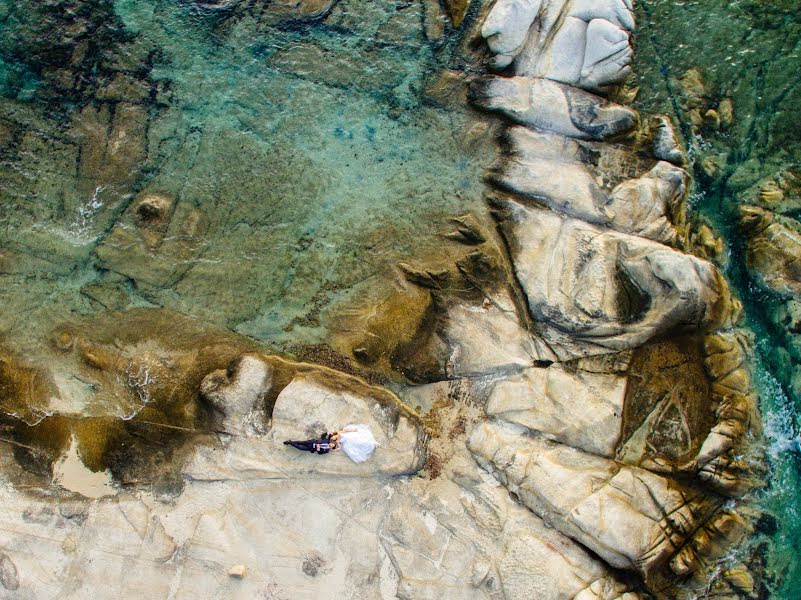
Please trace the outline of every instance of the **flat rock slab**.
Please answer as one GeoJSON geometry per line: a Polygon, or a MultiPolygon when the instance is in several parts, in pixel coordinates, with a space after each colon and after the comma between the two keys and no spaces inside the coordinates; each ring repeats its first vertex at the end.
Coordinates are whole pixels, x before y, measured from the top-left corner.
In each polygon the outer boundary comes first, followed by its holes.
{"type": "Polygon", "coordinates": [[[519,428],[485,422],[475,429],[469,440],[469,447],[477,461],[491,472],[528,507],[558,530],[589,548],[614,567],[639,571],[647,579],[668,561],[719,506],[720,501],[680,487],[670,480],[640,468],[624,466],[611,460],[594,456],[567,446],[524,435],[519,428]]]}
{"type": "Polygon", "coordinates": [[[349,388],[340,381],[325,380],[325,374],[305,373],[296,376],[279,394],[274,406],[270,431],[264,435],[221,435],[222,448],[207,445],[199,447],[184,472],[194,480],[276,478],[329,475],[367,477],[411,474],[421,469],[425,459],[425,436],[418,419],[399,405],[388,404],[385,393],[370,395],[368,385],[360,389],[349,388]],[[324,432],[344,428],[347,424],[367,424],[380,445],[368,461],[357,465],[340,451],[322,455],[303,452],[284,445],[282,441],[317,438],[324,432]]]}

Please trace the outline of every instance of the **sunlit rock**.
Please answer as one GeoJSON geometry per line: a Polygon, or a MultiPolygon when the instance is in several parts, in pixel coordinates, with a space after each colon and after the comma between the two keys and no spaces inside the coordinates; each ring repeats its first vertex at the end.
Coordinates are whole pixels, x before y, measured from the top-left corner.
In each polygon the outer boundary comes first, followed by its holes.
{"type": "Polygon", "coordinates": [[[638,120],[638,115],[633,109],[609,102],[598,96],[570,86],[545,79],[522,77],[505,78],[487,77],[476,81],[471,90],[472,101],[479,107],[489,111],[498,112],[519,124],[579,139],[602,140],[628,132],[634,128],[638,120]]]}
{"type": "Polygon", "coordinates": [[[548,438],[597,455],[613,457],[621,434],[626,383],[625,372],[601,373],[583,369],[580,361],[572,369],[559,363],[546,368],[534,368],[506,378],[496,383],[489,395],[486,410],[488,415],[523,426],[548,438]]]}
{"type": "Polygon", "coordinates": [[[686,160],[671,120],[666,116],[662,115],[658,115],[651,118],[651,131],[653,139],[653,144],[652,148],[655,157],[661,160],[667,161],[681,167],[686,164],[686,160]]]}
{"type": "Polygon", "coordinates": [[[684,204],[689,176],[683,169],[662,161],[641,177],[624,181],[608,192],[599,183],[587,158],[588,151],[573,140],[554,134],[531,131],[523,127],[513,127],[506,134],[502,143],[503,154],[490,171],[490,179],[505,189],[536,201],[558,212],[590,222],[608,226],[619,231],[674,245],[680,240],[680,230],[684,229],[684,204]]]}
{"type": "Polygon", "coordinates": [[[481,34],[486,40],[490,49],[495,55],[493,61],[494,67],[503,68],[509,65],[522,50],[528,39],[529,30],[542,6],[549,4],[540,0],[499,0],[495,4],[482,25],[481,34]]]}
{"type": "Polygon", "coordinates": [[[673,245],[680,245],[682,234],[685,224],[685,202],[690,176],[682,169],[666,162],[659,162],[654,168],[640,178],[629,180],[620,184],[612,191],[609,203],[605,208],[610,224],[614,229],[673,245]]]}
{"type": "Polygon", "coordinates": [[[402,598],[431,599],[491,598],[501,594],[506,598],[522,599],[534,596],[545,599],[570,598],[594,599],[637,598],[636,594],[627,593],[631,588],[613,575],[604,564],[510,498],[508,493],[466,456],[460,455],[453,459],[444,473],[434,481],[416,479],[402,486],[392,500],[391,509],[381,531],[384,546],[397,573],[397,596],[402,598]]]}
{"type": "Polygon", "coordinates": [[[695,532],[697,527],[718,508],[719,502],[643,469],[622,466],[608,459],[596,457],[564,445],[550,443],[538,437],[527,437],[511,426],[484,423],[471,434],[469,447],[480,464],[491,472],[526,505],[553,527],[591,549],[613,567],[638,571],[648,580],[657,574],[695,532]]]}
{"type": "Polygon", "coordinates": [[[266,433],[269,422],[269,408],[266,404],[266,397],[272,384],[272,367],[257,355],[244,355],[230,365],[227,370],[220,370],[212,372],[203,379],[200,388],[200,394],[222,414],[222,428],[226,433],[253,435],[266,433]]]}
{"type": "Polygon", "coordinates": [[[246,354],[229,367],[230,376],[227,382],[220,373],[212,373],[204,382],[205,393],[224,411],[223,424],[231,437],[223,439],[223,451],[211,446],[198,447],[185,472],[195,480],[277,478],[290,474],[294,476],[334,475],[371,476],[411,474],[419,470],[425,461],[425,436],[417,416],[390,392],[330,370],[304,365],[271,377],[276,368],[272,358],[246,354]],[[369,461],[357,465],[341,452],[333,452],[324,456],[301,451],[282,444],[286,440],[319,439],[321,435],[354,424],[366,424],[380,444],[369,461]],[[272,386],[280,386],[270,412],[265,412],[264,399],[272,386]]]}
{"type": "Polygon", "coordinates": [[[747,450],[760,431],[760,424],[757,399],[750,376],[745,341],[734,333],[714,333],[705,338],[706,367],[712,382],[712,396],[715,406],[715,424],[698,452],[695,463],[700,478],[708,483],[718,491],[727,495],[741,495],[757,485],[758,475],[763,468],[761,459],[747,450]]]}
{"type": "Polygon", "coordinates": [[[714,329],[728,322],[737,306],[732,303],[726,283],[714,266],[706,262],[645,239],[601,229],[583,222],[508,200],[498,202],[496,212],[502,230],[508,241],[518,278],[526,294],[529,309],[535,321],[553,329],[539,332],[565,355],[582,355],[633,348],[658,335],[689,330],[714,329]]]}
{"type": "Polygon", "coordinates": [[[501,0],[495,4],[485,22],[482,32],[493,55],[493,67],[502,68],[513,62],[513,74],[544,78],[591,90],[600,90],[625,79],[631,71],[630,64],[633,54],[630,44],[630,34],[635,27],[630,3],[623,0],[605,0],[601,2],[527,1],[501,0]]]}

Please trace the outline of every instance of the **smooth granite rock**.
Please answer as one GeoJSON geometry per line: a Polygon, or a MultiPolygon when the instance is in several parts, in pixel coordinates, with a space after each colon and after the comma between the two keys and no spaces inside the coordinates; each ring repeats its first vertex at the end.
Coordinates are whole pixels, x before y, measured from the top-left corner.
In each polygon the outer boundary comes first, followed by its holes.
{"type": "MultiPolygon", "coordinates": [[[[564,353],[578,355],[633,348],[658,335],[689,330],[711,330],[728,323],[735,308],[724,280],[714,265],[648,240],[602,229],[577,220],[508,200],[498,202],[496,214],[509,245],[517,276],[528,300],[528,306],[535,321],[556,330],[551,346],[558,344],[564,353]]],[[[551,333],[540,331],[547,340],[551,333]]]]}
{"type": "Polygon", "coordinates": [[[600,90],[624,80],[631,73],[630,64],[633,54],[629,37],[635,25],[630,3],[623,0],[605,0],[598,2],[553,0],[521,1],[501,0],[494,5],[485,22],[482,33],[494,55],[492,63],[495,68],[503,68],[513,63],[512,71],[516,75],[545,78],[590,90],[600,90]]]}
{"type": "Polygon", "coordinates": [[[471,99],[479,108],[500,113],[519,124],[580,139],[601,140],[627,133],[635,127],[638,121],[638,115],[633,109],[607,101],[600,97],[577,88],[546,79],[523,77],[502,78],[498,77],[486,77],[476,81],[471,88],[471,99]]]}
{"type": "Polygon", "coordinates": [[[582,370],[580,366],[570,369],[558,363],[546,368],[532,368],[497,382],[490,393],[486,409],[487,415],[520,425],[547,438],[600,456],[613,457],[621,434],[624,398],[626,389],[626,373],[601,373],[582,370]]]}
{"type": "Polygon", "coordinates": [[[620,465],[606,458],[596,457],[567,446],[520,434],[513,426],[485,423],[476,428],[470,437],[469,448],[479,462],[492,473],[527,506],[553,527],[589,548],[615,568],[639,571],[647,580],[661,570],[705,520],[715,512],[721,502],[642,469],[620,465]]]}

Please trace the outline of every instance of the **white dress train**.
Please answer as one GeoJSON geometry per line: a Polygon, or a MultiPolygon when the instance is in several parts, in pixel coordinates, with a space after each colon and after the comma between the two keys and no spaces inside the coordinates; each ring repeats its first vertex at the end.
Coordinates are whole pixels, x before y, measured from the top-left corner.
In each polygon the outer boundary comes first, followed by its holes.
{"type": "Polygon", "coordinates": [[[343,429],[350,429],[353,431],[340,431],[340,442],[343,452],[352,460],[357,463],[361,463],[369,459],[375,449],[379,444],[375,439],[368,426],[360,423],[355,425],[348,425],[343,429]]]}

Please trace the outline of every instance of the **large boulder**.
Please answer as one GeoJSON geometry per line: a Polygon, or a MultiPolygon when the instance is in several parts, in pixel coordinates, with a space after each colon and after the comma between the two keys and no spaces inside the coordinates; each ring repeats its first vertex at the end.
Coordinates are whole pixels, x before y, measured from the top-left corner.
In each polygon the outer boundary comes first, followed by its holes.
{"type": "Polygon", "coordinates": [[[583,222],[508,200],[496,201],[496,215],[509,246],[517,277],[526,296],[532,317],[540,325],[537,332],[563,355],[582,355],[634,348],[659,335],[687,330],[713,330],[729,322],[735,308],[724,279],[712,264],[649,240],[603,229],[583,222]]]}
{"type": "Polygon", "coordinates": [[[631,131],[638,124],[638,114],[633,109],[610,102],[598,96],[574,87],[546,79],[525,77],[487,77],[476,80],[471,89],[471,99],[479,108],[500,113],[519,124],[580,139],[602,140],[614,137],[631,131]]]}
{"type": "Polygon", "coordinates": [[[503,153],[491,170],[490,179],[507,190],[541,203],[554,210],[589,222],[604,225],[620,231],[670,244],[676,244],[684,224],[683,208],[689,177],[684,170],[666,162],[660,162],[641,177],[623,181],[608,193],[601,185],[587,156],[590,152],[576,141],[553,133],[531,131],[523,127],[513,127],[507,131],[502,143],[503,153]]]}
{"type": "Polygon", "coordinates": [[[553,0],[499,0],[490,12],[481,31],[494,55],[492,65],[501,69],[512,63],[513,74],[545,78],[590,90],[601,90],[624,79],[631,73],[630,64],[633,54],[629,37],[635,25],[631,4],[626,0],[577,1],[553,0]]]}
{"type": "Polygon", "coordinates": [[[425,460],[426,437],[418,417],[391,392],[329,369],[308,366],[296,368],[289,382],[270,381],[266,374],[271,372],[273,358],[249,355],[237,359],[228,371],[230,376],[215,371],[207,376],[201,387],[208,400],[223,413],[221,437],[223,452],[211,445],[199,446],[184,471],[195,480],[271,478],[329,475],[364,477],[411,474],[421,469],[425,460]],[[380,444],[369,461],[357,465],[342,452],[320,455],[299,451],[282,443],[286,440],[319,438],[322,433],[342,428],[350,424],[366,424],[380,444]],[[254,427],[253,416],[263,414],[263,400],[270,391],[269,385],[283,385],[275,400],[269,421],[254,427]]]}
{"type": "Polygon", "coordinates": [[[619,367],[623,372],[601,372],[583,369],[581,360],[570,368],[562,363],[556,363],[546,368],[532,368],[497,382],[490,393],[486,408],[487,415],[520,425],[545,437],[597,455],[613,457],[620,437],[623,417],[623,406],[626,390],[625,359],[619,367]]]}
{"type": "Polygon", "coordinates": [[[637,571],[648,580],[667,565],[693,534],[720,506],[720,500],[704,495],[643,469],[621,465],[609,459],[594,456],[567,446],[524,435],[514,426],[485,423],[475,429],[469,440],[469,448],[478,462],[492,473],[529,508],[555,528],[593,551],[613,567],[637,571]]]}
{"type": "Polygon", "coordinates": [[[740,210],[741,228],[746,238],[746,261],[749,269],[763,285],[787,297],[798,296],[801,292],[801,228],[801,224],[789,217],[781,216],[764,209],[753,206],[742,206],[740,210]]]}
{"type": "Polygon", "coordinates": [[[461,453],[451,461],[443,475],[432,481],[417,479],[402,484],[392,499],[390,511],[380,532],[383,545],[398,575],[396,597],[417,600],[505,598],[519,600],[535,597],[544,600],[571,598],[611,600],[618,597],[633,600],[638,597],[599,560],[511,498],[509,494],[471,460],[462,445],[461,453]]]}

